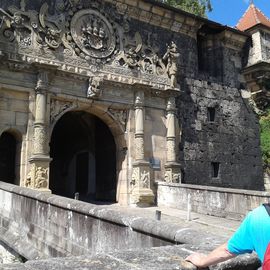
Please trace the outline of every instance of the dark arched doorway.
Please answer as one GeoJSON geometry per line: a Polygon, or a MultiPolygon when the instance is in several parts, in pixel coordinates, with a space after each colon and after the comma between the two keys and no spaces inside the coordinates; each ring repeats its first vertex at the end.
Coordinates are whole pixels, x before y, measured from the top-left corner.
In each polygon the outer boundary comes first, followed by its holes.
{"type": "Polygon", "coordinates": [[[50,167],[50,188],[53,193],[70,198],[74,198],[75,193],[78,192],[80,200],[87,201],[109,201],[114,202],[116,199],[116,148],[114,139],[108,127],[97,117],[85,112],[68,112],[56,123],[51,137],[50,148],[50,155],[52,159],[50,167]]]}
{"type": "Polygon", "coordinates": [[[16,145],[17,143],[15,138],[11,133],[7,132],[3,132],[1,136],[0,137],[0,181],[6,182],[8,183],[15,184],[16,180],[15,168],[16,156],[16,145]]]}

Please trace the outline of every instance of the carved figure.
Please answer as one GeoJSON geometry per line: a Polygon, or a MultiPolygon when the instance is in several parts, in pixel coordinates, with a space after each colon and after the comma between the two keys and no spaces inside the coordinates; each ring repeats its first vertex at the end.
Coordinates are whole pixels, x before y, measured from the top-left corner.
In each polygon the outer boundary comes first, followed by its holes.
{"type": "Polygon", "coordinates": [[[31,173],[30,171],[27,175],[25,183],[25,187],[30,187],[31,185],[31,173]]]}
{"type": "Polygon", "coordinates": [[[180,173],[176,173],[174,174],[173,174],[172,178],[172,182],[175,183],[179,183],[181,178],[181,174],[180,173]]]}
{"type": "Polygon", "coordinates": [[[178,52],[177,45],[172,41],[170,45],[167,48],[167,50],[164,56],[163,55],[163,60],[167,61],[167,73],[170,79],[170,86],[174,88],[174,86],[175,88],[177,83],[176,80],[176,75],[178,70],[177,65],[177,59],[178,59],[180,55],[178,52]]]}
{"type": "Polygon", "coordinates": [[[2,29],[3,36],[9,41],[11,42],[15,40],[16,37],[18,39],[17,40],[21,45],[26,46],[30,46],[31,44],[31,32],[34,26],[38,25],[37,24],[37,12],[33,11],[34,12],[27,12],[23,10],[19,10],[15,7],[13,6],[9,8],[10,12],[14,15],[11,15],[2,9],[0,9],[0,29],[2,29]]]}
{"type": "Polygon", "coordinates": [[[45,39],[46,44],[50,46],[51,48],[55,49],[59,47],[60,45],[60,36],[61,30],[51,29],[53,28],[48,28],[46,32],[45,39]]]}
{"type": "Polygon", "coordinates": [[[145,170],[141,173],[141,183],[142,181],[143,188],[149,188],[150,180],[150,172],[145,170]]]}
{"type": "Polygon", "coordinates": [[[101,95],[101,91],[100,87],[101,83],[103,80],[103,78],[99,77],[90,77],[89,80],[89,84],[87,92],[87,98],[92,98],[99,97],[101,95]]]}
{"type": "Polygon", "coordinates": [[[42,168],[43,167],[38,167],[36,168],[35,179],[35,188],[46,188],[48,183],[48,169],[42,168]]]}
{"type": "Polygon", "coordinates": [[[139,182],[139,168],[133,168],[132,177],[132,179],[130,183],[130,186],[133,188],[137,187],[139,182]]]}

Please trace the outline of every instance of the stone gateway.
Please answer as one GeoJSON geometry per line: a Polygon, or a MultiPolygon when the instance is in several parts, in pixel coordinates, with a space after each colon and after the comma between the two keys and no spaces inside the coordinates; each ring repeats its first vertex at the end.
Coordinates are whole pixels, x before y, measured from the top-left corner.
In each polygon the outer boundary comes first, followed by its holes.
{"type": "Polygon", "coordinates": [[[175,187],[194,184],[237,189],[264,190],[260,150],[258,121],[248,102],[240,94],[245,84],[244,77],[240,74],[247,57],[245,53],[250,36],[243,32],[195,16],[150,0],[97,0],[93,1],[77,0],[29,1],[1,0],[0,9],[0,180],[7,182],[72,198],[79,192],[80,199],[86,201],[108,201],[139,206],[159,203],[159,198],[172,194],[175,187]],[[172,190],[162,194],[162,187],[157,182],[172,190]]]}

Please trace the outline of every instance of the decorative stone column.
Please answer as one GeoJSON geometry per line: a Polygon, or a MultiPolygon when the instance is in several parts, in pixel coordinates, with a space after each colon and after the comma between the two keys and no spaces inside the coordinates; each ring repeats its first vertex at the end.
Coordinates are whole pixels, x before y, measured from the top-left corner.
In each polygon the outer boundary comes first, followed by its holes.
{"type": "Polygon", "coordinates": [[[138,206],[148,206],[154,204],[154,196],[153,192],[151,188],[151,176],[150,163],[145,160],[144,141],[144,91],[137,91],[135,98],[135,160],[133,163],[133,169],[131,187],[131,204],[138,206]]]}
{"type": "Polygon", "coordinates": [[[167,109],[166,107],[167,113],[167,161],[165,165],[165,181],[169,183],[177,183],[181,182],[181,170],[180,165],[176,160],[176,125],[175,114],[176,110],[175,101],[175,97],[169,97],[167,103],[167,109]]]}
{"type": "Polygon", "coordinates": [[[45,191],[49,191],[49,166],[51,159],[49,155],[49,150],[47,134],[47,123],[46,116],[47,102],[48,80],[48,71],[44,70],[39,70],[38,76],[37,85],[35,89],[36,93],[35,116],[34,127],[34,131],[33,146],[32,155],[29,161],[31,168],[30,172],[27,179],[26,186],[31,188],[38,189],[45,191]]]}

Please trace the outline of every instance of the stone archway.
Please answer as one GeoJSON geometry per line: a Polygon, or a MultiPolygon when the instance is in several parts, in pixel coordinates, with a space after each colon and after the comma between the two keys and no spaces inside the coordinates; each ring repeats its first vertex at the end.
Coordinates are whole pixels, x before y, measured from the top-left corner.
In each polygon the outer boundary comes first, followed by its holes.
{"type": "Polygon", "coordinates": [[[12,133],[6,131],[5,130],[0,137],[0,181],[7,182],[7,183],[16,184],[16,157],[17,141],[15,137],[14,137],[12,133]]]}
{"type": "Polygon", "coordinates": [[[83,111],[71,111],[64,114],[58,121],[54,127],[51,137],[50,148],[50,156],[52,160],[50,167],[50,188],[53,193],[63,196],[73,198],[78,191],[80,200],[87,201],[105,201],[116,202],[116,146],[113,135],[105,123],[96,116],[83,111]]]}

